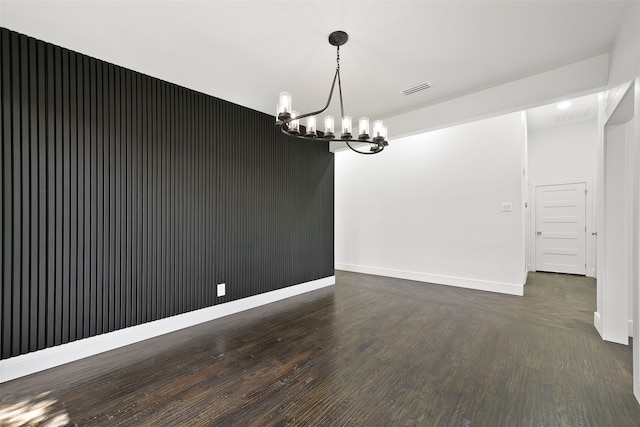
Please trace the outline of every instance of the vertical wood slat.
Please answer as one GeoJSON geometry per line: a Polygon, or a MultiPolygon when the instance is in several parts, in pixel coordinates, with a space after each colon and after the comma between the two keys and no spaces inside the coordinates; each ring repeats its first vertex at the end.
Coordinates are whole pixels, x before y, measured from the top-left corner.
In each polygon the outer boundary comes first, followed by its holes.
{"type": "Polygon", "coordinates": [[[11,83],[12,71],[10,65],[12,61],[12,55],[9,37],[0,37],[0,61],[1,66],[0,73],[0,138],[2,138],[1,150],[2,162],[2,171],[0,175],[2,180],[2,210],[1,215],[2,223],[0,227],[2,234],[0,240],[2,244],[1,264],[2,272],[0,279],[3,285],[1,290],[2,306],[2,312],[1,344],[0,349],[3,354],[12,355],[12,316],[13,288],[11,284],[13,280],[13,163],[12,151],[13,147],[12,122],[13,104],[12,87],[11,83]]]}
{"type": "Polygon", "coordinates": [[[70,310],[69,306],[70,296],[70,269],[71,265],[70,256],[71,224],[70,211],[71,213],[70,186],[70,124],[71,118],[69,110],[69,99],[70,95],[69,82],[69,51],[62,49],[61,62],[62,70],[61,74],[62,126],[62,135],[61,139],[62,147],[61,151],[62,163],[61,169],[62,179],[59,185],[62,189],[62,196],[60,200],[62,220],[61,232],[62,236],[62,305],[61,309],[62,319],[62,343],[69,342],[70,329],[69,324],[70,310]]]}
{"type": "Polygon", "coordinates": [[[105,199],[105,250],[106,276],[104,285],[107,293],[106,300],[105,331],[110,332],[114,330],[115,326],[115,320],[114,315],[115,309],[114,302],[115,288],[114,284],[115,274],[115,253],[115,202],[114,175],[115,147],[115,130],[114,126],[115,120],[115,96],[114,79],[115,69],[105,64],[105,72],[107,97],[106,114],[107,122],[105,127],[107,131],[105,138],[105,199]]]}
{"type": "Polygon", "coordinates": [[[8,286],[12,286],[12,306],[11,355],[20,354],[21,325],[20,316],[22,269],[22,228],[21,195],[23,193],[21,175],[21,128],[20,123],[22,98],[20,92],[20,53],[19,38],[15,37],[11,41],[10,51],[11,55],[10,71],[11,75],[11,94],[13,103],[10,107],[12,111],[11,133],[13,182],[11,195],[13,210],[13,232],[12,247],[13,269],[12,280],[8,286]]]}
{"type": "Polygon", "coordinates": [[[24,76],[27,80],[27,103],[28,113],[27,117],[28,125],[27,139],[29,183],[28,189],[29,195],[29,235],[30,241],[28,258],[29,262],[29,267],[28,318],[29,325],[28,338],[26,344],[28,348],[37,348],[37,314],[38,256],[38,168],[37,111],[33,111],[37,108],[37,82],[35,72],[37,68],[35,62],[36,47],[34,39],[26,39],[24,47],[26,47],[28,76],[24,76]]]}
{"type": "Polygon", "coordinates": [[[38,239],[37,243],[38,253],[38,268],[37,311],[37,342],[36,349],[45,349],[47,306],[47,269],[46,256],[48,247],[47,230],[47,173],[46,152],[47,148],[46,141],[46,116],[45,55],[45,45],[33,42],[37,51],[35,69],[37,77],[37,95],[35,112],[37,125],[37,147],[38,157],[37,168],[38,190],[38,239]]]}
{"type": "Polygon", "coordinates": [[[116,330],[121,328],[119,310],[121,295],[121,284],[120,280],[121,264],[121,218],[122,202],[120,188],[121,142],[121,133],[122,129],[121,122],[120,69],[116,68],[113,74],[113,85],[111,110],[112,114],[111,139],[112,146],[110,170],[111,180],[111,207],[112,233],[111,260],[113,267],[111,279],[113,290],[113,299],[111,307],[111,321],[110,330],[116,330]]]}
{"type": "Polygon", "coordinates": [[[0,28],[0,108],[2,148],[0,152],[0,218],[1,333],[0,346],[2,359],[327,276],[333,275],[333,159],[325,143],[303,144],[279,135],[270,116],[0,28]],[[217,297],[215,284],[227,283],[227,296],[217,297]]]}
{"type": "Polygon", "coordinates": [[[121,320],[123,327],[131,326],[132,308],[132,280],[131,268],[132,246],[131,225],[131,219],[133,215],[131,197],[132,186],[131,173],[131,131],[132,123],[130,118],[131,114],[131,72],[128,70],[124,70],[123,99],[124,109],[123,137],[125,148],[123,154],[123,171],[125,186],[125,208],[123,211],[123,235],[125,239],[125,244],[123,256],[123,274],[121,279],[125,290],[125,297],[123,300],[123,309],[121,320]]]}
{"type": "Polygon", "coordinates": [[[83,282],[83,296],[82,317],[79,321],[79,329],[82,328],[82,337],[90,336],[92,289],[91,275],[92,271],[91,242],[91,233],[92,229],[91,218],[91,207],[92,197],[91,188],[92,184],[91,173],[91,165],[92,131],[91,122],[92,116],[91,103],[92,99],[91,94],[91,79],[90,58],[84,57],[82,63],[83,77],[83,87],[82,108],[84,112],[84,120],[82,124],[84,133],[83,144],[83,152],[84,172],[82,178],[84,192],[83,196],[84,200],[83,212],[84,216],[84,222],[83,263],[84,267],[83,282]]]}
{"type": "MultiPolygon", "coordinates": [[[[31,264],[31,253],[30,249],[33,244],[31,240],[30,213],[31,213],[30,184],[31,179],[30,172],[30,139],[29,118],[30,114],[29,107],[29,87],[28,40],[23,36],[19,38],[20,76],[19,80],[20,84],[19,90],[21,100],[20,111],[21,177],[21,201],[22,211],[21,238],[22,242],[21,265],[22,269],[20,293],[21,305],[21,314],[20,319],[23,324],[29,325],[30,294],[31,264]]],[[[28,351],[29,344],[29,328],[24,326],[21,330],[21,352],[28,351]]]]}
{"type": "Polygon", "coordinates": [[[69,256],[69,283],[68,300],[69,311],[68,322],[69,334],[68,341],[76,341],[76,323],[78,303],[77,299],[78,257],[78,235],[79,231],[78,222],[78,169],[79,165],[78,158],[78,124],[77,89],[76,56],[73,52],[69,52],[68,71],[69,80],[68,87],[69,92],[68,101],[69,105],[68,162],[69,175],[68,182],[68,205],[69,212],[68,216],[69,256]]]}
{"type": "MultiPolygon", "coordinates": [[[[95,153],[96,161],[96,209],[95,214],[97,217],[96,230],[96,259],[97,263],[95,276],[96,284],[96,335],[104,332],[104,324],[103,319],[105,318],[104,307],[104,269],[103,265],[104,261],[104,240],[103,236],[104,226],[104,131],[103,126],[97,127],[95,132],[96,140],[95,153]]],[[[103,123],[104,117],[103,103],[104,103],[103,70],[102,63],[97,62],[96,65],[96,116],[97,122],[103,123]],[[99,98],[102,102],[97,102],[99,98]]]]}
{"type": "Polygon", "coordinates": [[[63,294],[63,270],[62,266],[63,242],[62,191],[62,130],[63,126],[62,105],[62,48],[53,47],[53,69],[52,73],[54,78],[53,111],[53,125],[54,133],[53,138],[49,143],[53,148],[54,157],[53,162],[54,180],[53,185],[54,193],[53,197],[54,209],[53,217],[55,222],[53,239],[55,243],[53,264],[54,274],[54,289],[53,293],[54,305],[53,311],[54,321],[54,345],[62,343],[62,335],[63,327],[61,314],[63,294]]]}

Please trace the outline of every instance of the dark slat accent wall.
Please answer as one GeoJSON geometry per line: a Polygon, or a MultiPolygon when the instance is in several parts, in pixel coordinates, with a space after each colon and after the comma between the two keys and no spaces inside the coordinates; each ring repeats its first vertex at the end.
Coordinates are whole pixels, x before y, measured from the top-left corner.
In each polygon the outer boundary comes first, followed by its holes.
{"type": "Polygon", "coordinates": [[[334,163],[326,143],[306,143],[285,137],[277,131],[270,116],[0,28],[1,204],[1,359],[333,275],[333,207],[334,163]],[[227,296],[216,297],[216,284],[226,282],[227,296]]]}

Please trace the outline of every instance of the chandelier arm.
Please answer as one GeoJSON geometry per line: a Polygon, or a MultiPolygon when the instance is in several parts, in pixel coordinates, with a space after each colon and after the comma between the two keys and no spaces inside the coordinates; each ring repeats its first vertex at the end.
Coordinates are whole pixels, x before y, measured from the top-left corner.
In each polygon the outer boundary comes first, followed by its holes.
{"type": "Polygon", "coordinates": [[[379,149],[379,150],[374,151],[370,152],[366,152],[360,151],[351,146],[348,140],[333,140],[336,141],[341,141],[345,142],[348,147],[349,148],[353,151],[359,154],[367,155],[376,154],[382,151],[383,151],[384,147],[383,145],[378,145],[379,149]]]}
{"type": "MultiPolygon", "coordinates": [[[[384,145],[378,144],[379,150],[372,152],[364,152],[357,149],[350,145],[350,140],[344,139],[326,139],[321,137],[315,138],[311,138],[307,136],[303,135],[298,135],[289,133],[284,126],[280,126],[281,132],[286,136],[308,141],[313,140],[323,141],[328,142],[343,142],[353,151],[359,154],[368,155],[372,154],[376,154],[384,150],[384,145]]],[[[373,142],[369,141],[357,141],[364,143],[373,144],[373,142]]]]}
{"type": "Polygon", "coordinates": [[[281,126],[282,125],[286,124],[294,120],[298,120],[304,118],[320,114],[326,110],[329,106],[331,101],[335,86],[336,81],[337,77],[339,80],[339,70],[337,67],[331,87],[328,99],[326,105],[320,110],[314,112],[302,114],[295,117],[292,117],[281,122],[281,126]]]}

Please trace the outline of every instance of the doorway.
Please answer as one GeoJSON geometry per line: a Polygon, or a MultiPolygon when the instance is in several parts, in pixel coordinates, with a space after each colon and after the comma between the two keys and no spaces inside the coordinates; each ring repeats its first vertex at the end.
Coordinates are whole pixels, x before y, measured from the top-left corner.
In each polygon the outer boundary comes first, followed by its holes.
{"type": "Polygon", "coordinates": [[[640,101],[640,92],[637,80],[618,87],[613,93],[612,99],[605,108],[601,117],[602,129],[599,168],[599,179],[598,238],[597,311],[594,315],[594,324],[604,340],[628,345],[628,336],[634,336],[633,345],[634,393],[640,402],[640,328],[639,314],[640,302],[640,268],[639,264],[640,216],[639,210],[640,188],[640,172],[639,133],[637,111],[640,101]]]}

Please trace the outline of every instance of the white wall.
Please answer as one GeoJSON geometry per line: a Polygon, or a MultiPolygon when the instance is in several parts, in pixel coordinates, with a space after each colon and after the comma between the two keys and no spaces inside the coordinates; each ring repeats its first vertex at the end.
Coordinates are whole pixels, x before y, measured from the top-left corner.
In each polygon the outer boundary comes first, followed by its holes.
{"type": "Polygon", "coordinates": [[[335,160],[335,248],[336,268],[402,278],[522,295],[525,278],[523,189],[526,129],[522,112],[503,116],[391,141],[383,153],[373,156],[363,156],[349,152],[337,152],[335,160]],[[501,212],[501,202],[512,202],[513,212],[501,212]]]}
{"type": "MultiPolygon", "coordinates": [[[[568,125],[553,127],[528,133],[528,151],[530,194],[535,196],[535,189],[536,185],[575,182],[583,182],[587,183],[588,194],[586,200],[586,220],[587,228],[586,251],[587,275],[595,278],[595,237],[591,235],[591,231],[595,229],[594,223],[593,186],[596,176],[596,156],[598,137],[597,119],[568,125]]],[[[535,197],[531,196],[529,204],[531,215],[530,219],[531,223],[529,237],[528,263],[530,271],[535,271],[535,236],[531,233],[535,233],[535,197]]]]}
{"type": "Polygon", "coordinates": [[[595,176],[597,137],[597,120],[592,120],[569,125],[554,127],[529,133],[529,178],[531,183],[549,183],[572,180],[577,178],[593,180],[595,176]]]}

